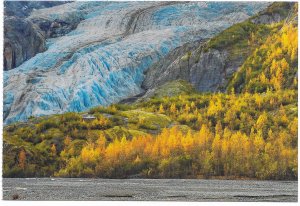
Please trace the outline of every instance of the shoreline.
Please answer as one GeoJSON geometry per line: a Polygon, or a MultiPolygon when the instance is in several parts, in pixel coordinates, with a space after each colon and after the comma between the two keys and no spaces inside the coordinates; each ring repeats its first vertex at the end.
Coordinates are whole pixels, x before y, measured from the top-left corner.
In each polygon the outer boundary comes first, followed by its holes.
{"type": "Polygon", "coordinates": [[[175,180],[220,180],[239,181],[273,181],[284,182],[288,181],[293,182],[298,182],[298,180],[292,179],[282,179],[278,180],[274,179],[266,179],[248,178],[244,177],[242,178],[226,177],[220,176],[216,176],[218,177],[204,178],[187,178],[189,177],[183,178],[108,178],[88,177],[2,177],[2,179],[86,179],[105,180],[175,180]]]}

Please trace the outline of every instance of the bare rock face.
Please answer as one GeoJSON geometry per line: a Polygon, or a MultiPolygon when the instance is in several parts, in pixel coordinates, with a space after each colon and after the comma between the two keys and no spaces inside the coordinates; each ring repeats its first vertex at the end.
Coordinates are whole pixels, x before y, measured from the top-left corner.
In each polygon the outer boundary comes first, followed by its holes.
{"type": "Polygon", "coordinates": [[[146,90],[154,88],[162,85],[166,82],[175,80],[180,79],[190,82],[194,86],[196,90],[204,92],[211,91],[222,91],[227,79],[233,72],[237,70],[242,61],[238,60],[236,61],[230,62],[228,58],[228,53],[226,50],[222,50],[210,49],[206,51],[202,49],[205,43],[198,42],[194,42],[194,45],[200,45],[197,49],[190,48],[190,52],[186,52],[189,47],[185,46],[177,48],[177,54],[185,54],[176,56],[175,53],[171,53],[165,58],[160,62],[156,64],[147,71],[145,75],[145,79],[142,86],[146,90]],[[160,64],[165,65],[160,68],[160,64]],[[170,60],[174,60],[171,63],[170,60]]]}
{"type": "Polygon", "coordinates": [[[75,29],[82,19],[83,18],[77,17],[73,17],[75,18],[65,19],[53,19],[55,20],[40,18],[30,18],[31,21],[39,27],[43,35],[47,38],[54,38],[62,36],[70,32],[75,29]]]}
{"type": "Polygon", "coordinates": [[[212,49],[207,52],[202,53],[200,54],[198,62],[193,65],[190,69],[189,81],[192,83],[197,90],[206,92],[207,91],[215,91],[220,88],[223,82],[225,81],[226,77],[226,66],[227,52],[225,51],[221,51],[212,49]]]}
{"type": "Polygon", "coordinates": [[[169,81],[180,79],[188,81],[190,74],[189,64],[193,64],[191,62],[182,60],[181,57],[189,51],[197,49],[201,44],[205,40],[201,41],[196,41],[189,43],[184,44],[184,45],[173,50],[164,58],[151,66],[149,70],[145,74],[145,78],[141,87],[147,90],[152,88],[158,86],[162,85],[169,81]]]}
{"type": "Polygon", "coordinates": [[[4,4],[5,7],[4,12],[5,17],[4,24],[4,70],[10,70],[15,68],[22,64],[25,61],[31,58],[37,54],[46,50],[45,43],[45,39],[49,37],[53,37],[60,36],[71,31],[74,27],[74,25],[69,26],[70,23],[66,23],[62,20],[50,21],[48,19],[46,28],[42,27],[27,17],[35,10],[40,9],[47,8],[67,3],[69,3],[66,1],[5,1],[4,4]],[[43,29],[47,29],[48,33],[43,32],[43,29]]]}
{"type": "Polygon", "coordinates": [[[257,18],[253,19],[252,22],[258,24],[266,24],[271,23],[278,22],[282,20],[282,16],[278,14],[274,14],[276,15],[262,15],[257,18]]]}
{"type": "Polygon", "coordinates": [[[32,57],[36,54],[45,50],[45,38],[40,32],[38,27],[28,20],[17,17],[6,17],[4,23],[4,70],[8,70],[13,69],[32,57]]]}

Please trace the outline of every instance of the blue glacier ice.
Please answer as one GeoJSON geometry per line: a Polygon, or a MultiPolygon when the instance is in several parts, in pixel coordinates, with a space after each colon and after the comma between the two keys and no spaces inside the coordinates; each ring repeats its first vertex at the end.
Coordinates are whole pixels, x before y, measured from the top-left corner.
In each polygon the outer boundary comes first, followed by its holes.
{"type": "Polygon", "coordinates": [[[153,64],[177,47],[192,41],[209,38],[233,24],[243,20],[263,9],[269,4],[265,3],[202,2],[72,2],[63,5],[34,11],[29,18],[66,19],[79,18],[83,19],[74,30],[64,36],[47,40],[47,51],[38,54],[13,70],[4,72],[4,124],[26,120],[31,116],[37,116],[55,114],[70,111],[84,111],[98,105],[109,105],[123,99],[140,93],[145,71],[153,64]]]}

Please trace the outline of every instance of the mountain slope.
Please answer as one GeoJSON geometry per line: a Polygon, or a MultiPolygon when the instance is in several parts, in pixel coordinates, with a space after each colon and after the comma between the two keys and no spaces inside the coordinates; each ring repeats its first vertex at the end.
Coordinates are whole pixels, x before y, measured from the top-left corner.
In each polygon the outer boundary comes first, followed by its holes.
{"type": "MultiPolygon", "coordinates": [[[[4,122],[8,123],[28,119],[28,117],[61,113],[69,111],[83,111],[94,106],[110,104],[140,93],[145,71],[153,64],[177,47],[189,42],[209,38],[235,23],[242,21],[266,7],[269,3],[224,3],[212,2],[206,3],[200,2],[187,3],[175,2],[73,2],[46,9],[35,10],[28,18],[41,27],[43,22],[56,22],[54,26],[61,24],[54,33],[58,35],[60,31],[65,35],[47,39],[47,51],[38,54],[15,69],[4,72],[4,122]],[[79,23],[75,30],[67,34],[63,32],[65,27],[68,32],[72,22],[79,23]]],[[[43,32],[48,33],[47,26],[43,32]]]]}
{"type": "Polygon", "coordinates": [[[296,4],[290,11],[282,26],[281,24],[279,29],[272,31],[261,46],[256,49],[246,60],[235,74],[229,83],[227,90],[234,90],[237,92],[242,92],[247,91],[252,93],[257,92],[265,92],[268,90],[297,89],[298,83],[298,75],[297,77],[298,69],[298,30],[297,13],[298,8],[296,4]]]}
{"type": "MultiPolygon", "coordinates": [[[[208,40],[201,43],[197,42],[194,44],[199,46],[184,53],[173,54],[171,53],[165,58],[152,66],[147,70],[143,86],[146,89],[152,88],[171,80],[182,79],[192,83],[198,91],[225,91],[229,80],[232,76],[244,62],[249,55],[258,47],[263,44],[266,38],[283,25],[283,20],[288,17],[290,11],[294,11],[294,3],[274,3],[265,10],[255,16],[241,23],[236,24],[208,40]],[[274,23],[281,22],[277,24],[274,23]]],[[[186,50],[185,46],[176,49],[184,51],[186,50]]]]}

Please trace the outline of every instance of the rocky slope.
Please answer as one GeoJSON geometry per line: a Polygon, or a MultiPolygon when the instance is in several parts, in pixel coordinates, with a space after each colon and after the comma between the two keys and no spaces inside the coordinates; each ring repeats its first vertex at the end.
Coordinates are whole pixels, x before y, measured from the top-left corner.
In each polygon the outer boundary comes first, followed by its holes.
{"type": "Polygon", "coordinates": [[[41,52],[45,50],[45,40],[44,36],[40,33],[39,28],[30,21],[17,17],[12,16],[5,18],[4,25],[4,70],[9,70],[14,68],[18,66],[28,59],[32,57],[37,53],[41,52]]]}
{"type": "Polygon", "coordinates": [[[45,8],[67,3],[63,1],[57,1],[53,2],[44,1],[40,2],[36,1],[5,1],[4,4],[5,7],[4,12],[5,17],[4,20],[4,70],[9,70],[14,68],[20,65],[25,61],[33,57],[37,53],[45,51],[46,47],[45,45],[45,41],[47,37],[43,34],[41,29],[39,25],[27,18],[31,12],[37,9],[45,8]]]}
{"type": "MultiPolygon", "coordinates": [[[[210,38],[232,25],[242,21],[255,14],[266,7],[269,3],[248,3],[193,2],[189,3],[183,2],[73,2],[45,9],[35,10],[27,19],[39,26],[42,35],[46,38],[46,51],[39,53],[13,70],[4,72],[4,122],[9,123],[20,120],[26,120],[28,117],[60,113],[68,111],[82,111],[97,105],[107,105],[140,93],[145,71],[154,63],[161,59],[178,47],[190,42],[201,41],[210,38]]],[[[209,55],[218,56],[220,61],[213,64],[222,64],[222,54],[212,52],[198,62],[204,66],[209,55]]],[[[200,74],[196,68],[195,77],[200,74]]],[[[193,81],[200,81],[198,78],[193,81]]],[[[206,76],[201,77],[205,80],[206,76]]]]}
{"type": "Polygon", "coordinates": [[[276,23],[281,21],[288,17],[290,12],[293,8],[294,3],[276,3],[271,5],[265,10],[253,17],[240,24],[235,25],[226,30],[210,40],[202,42],[194,42],[195,48],[187,49],[186,44],[178,48],[173,52],[169,53],[164,59],[162,59],[148,69],[145,76],[145,79],[142,85],[145,90],[153,89],[169,81],[180,79],[188,81],[199,91],[205,92],[210,91],[224,91],[228,82],[232,75],[242,64],[251,52],[258,45],[248,45],[247,39],[254,33],[259,30],[268,31],[267,24],[276,23]]]}

